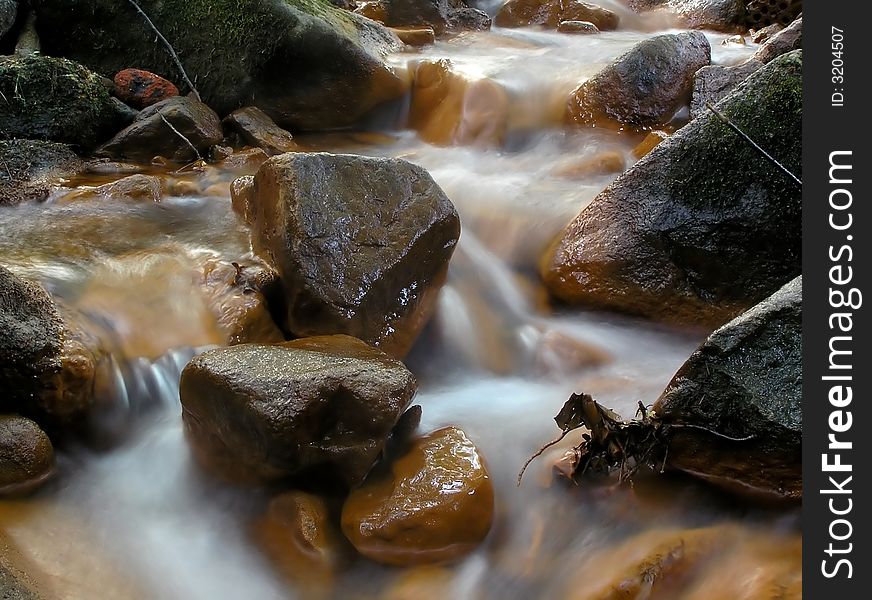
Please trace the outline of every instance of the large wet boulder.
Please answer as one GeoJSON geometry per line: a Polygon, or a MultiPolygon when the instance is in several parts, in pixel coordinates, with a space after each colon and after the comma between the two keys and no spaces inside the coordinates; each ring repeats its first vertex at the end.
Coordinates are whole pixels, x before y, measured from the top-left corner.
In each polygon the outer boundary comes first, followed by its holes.
{"type": "MultiPolygon", "coordinates": [[[[223,116],[242,106],[256,105],[282,126],[294,129],[322,129],[350,124],[374,106],[403,94],[403,83],[383,62],[387,53],[399,47],[399,40],[381,25],[335,7],[324,0],[256,0],[248,2],[213,2],[209,0],[139,0],[139,5],[174,48],[205,103],[223,116]]],[[[154,39],[156,34],[129,2],[113,0],[85,0],[74,3],[64,0],[32,0],[44,53],[72,58],[107,77],[132,66],[170,76],[179,85],[178,69],[166,47],[154,39]]]]}
{"type": "Polygon", "coordinates": [[[21,138],[65,143],[89,150],[106,139],[123,126],[125,117],[99,76],[81,65],[71,61],[34,54],[24,57],[0,57],[0,139],[21,138]]]}
{"type": "Polygon", "coordinates": [[[567,106],[566,119],[568,123],[595,125],[628,126],[641,129],[654,127],[667,123],[690,96],[694,74],[711,61],[711,48],[705,36],[699,32],[659,35],[639,43],[599,73],[579,86],[570,96],[567,106]]]}
{"type": "Polygon", "coordinates": [[[630,0],[629,4],[631,8],[640,12],[653,10],[671,13],[677,16],[681,25],[688,28],[705,29],[727,32],[740,32],[747,29],[747,0],[630,0]]]}
{"type": "MultiPolygon", "coordinates": [[[[542,273],[549,291],[564,302],[604,307],[674,322],[719,325],[770,295],[801,272],[801,187],[713,115],[702,115],[667,138],[593,200],[565,230],[545,258],[542,273]]],[[[799,51],[780,57],[759,70],[716,106],[720,111],[795,174],[801,178],[802,59],[799,51]]]]}
{"type": "Polygon", "coordinates": [[[797,277],[770,297],[714,332],[680,369],[654,406],[655,413],[669,428],[669,465],[726,486],[794,498],[802,497],[802,279],[797,277]]]}
{"type": "Polygon", "coordinates": [[[55,184],[62,177],[68,177],[77,173],[83,169],[85,164],[75,153],[69,145],[35,140],[13,139],[15,140],[0,140],[0,162],[3,166],[0,170],[0,206],[17,204],[28,201],[41,201],[47,198],[55,184]]]}
{"type": "Polygon", "coordinates": [[[149,162],[157,155],[176,162],[190,162],[205,154],[207,150],[223,140],[223,132],[220,119],[208,106],[192,97],[172,97],[152,105],[141,111],[130,125],[118,133],[98,149],[98,154],[115,158],[145,162],[149,162]]]}
{"type": "Polygon", "coordinates": [[[562,21],[582,21],[591,23],[601,30],[615,30],[620,22],[617,14],[600,6],[575,0],[509,0],[498,10],[493,22],[500,27],[518,27],[541,26],[556,30],[562,21]]]}
{"type": "Polygon", "coordinates": [[[97,352],[80,333],[73,323],[67,321],[46,291],[41,286],[17,276],[0,265],[0,378],[0,413],[17,413],[31,418],[50,431],[60,427],[79,426],[92,410],[94,399],[92,395],[99,357],[97,352]]]}
{"type": "Polygon", "coordinates": [[[37,488],[49,478],[54,469],[54,451],[48,436],[32,420],[16,415],[0,415],[0,496],[27,493],[37,488]]]}
{"type": "Polygon", "coordinates": [[[391,565],[408,565],[449,561],[462,557],[473,550],[484,540],[492,524],[494,508],[494,490],[488,471],[478,450],[461,429],[449,427],[434,432],[415,441],[406,453],[393,462],[388,473],[375,475],[347,498],[342,511],[342,530],[358,551],[368,558],[391,565]]]}
{"type": "Polygon", "coordinates": [[[338,333],[350,334],[401,358],[408,351],[435,307],[435,301],[460,233],[460,220],[451,202],[424,169],[403,160],[320,153],[290,153],[271,158],[259,169],[247,194],[254,249],[277,269],[287,296],[287,328],[298,337],[338,333]]]}
{"type": "Polygon", "coordinates": [[[337,335],[307,338],[279,344],[244,344],[208,351],[194,358],[182,372],[180,393],[184,423],[195,455],[209,471],[227,480],[242,482],[269,482],[303,474],[328,484],[350,487],[360,484],[378,457],[389,434],[417,390],[416,380],[402,363],[350,336],[337,335]]]}
{"type": "Polygon", "coordinates": [[[377,0],[361,6],[359,13],[392,27],[431,27],[437,35],[467,30],[485,30],[490,28],[490,18],[482,11],[469,7],[464,0],[377,0]]]}

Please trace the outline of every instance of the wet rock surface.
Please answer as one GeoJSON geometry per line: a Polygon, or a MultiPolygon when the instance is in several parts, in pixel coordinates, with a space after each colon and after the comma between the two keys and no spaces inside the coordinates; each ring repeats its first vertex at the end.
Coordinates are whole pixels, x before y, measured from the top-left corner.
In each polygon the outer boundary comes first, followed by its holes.
{"type": "MultiPolygon", "coordinates": [[[[800,272],[801,195],[799,186],[735,135],[711,114],[692,121],[659,145],[607,188],[569,225],[545,259],[542,271],[547,288],[563,301],[611,308],[675,322],[721,324],[773,293],[800,272]]],[[[769,63],[718,104],[719,109],[796,174],[801,176],[800,147],[795,141],[801,138],[801,53],[793,52],[769,63]]]]}
{"type": "Polygon", "coordinates": [[[0,411],[7,413],[18,413],[32,418],[46,428],[75,426],[88,415],[93,403],[92,390],[97,362],[95,351],[79,333],[73,324],[65,321],[54,302],[41,286],[21,278],[0,266],[0,341],[0,386],[5,392],[0,401],[0,411]]]}
{"type": "Polygon", "coordinates": [[[450,561],[468,554],[482,542],[490,529],[493,517],[493,489],[488,472],[476,447],[459,428],[450,427],[436,431],[413,442],[411,448],[391,465],[390,473],[372,477],[350,495],[342,510],[342,530],[358,551],[376,561],[394,565],[407,565],[450,561]]]}
{"type": "Polygon", "coordinates": [[[802,48],[802,18],[799,18],[767,40],[765,44],[754,54],[751,60],[756,60],[762,63],[767,63],[781,55],[802,48]]]}
{"type": "Polygon", "coordinates": [[[50,440],[37,424],[29,419],[15,415],[0,415],[0,496],[27,493],[39,487],[51,474],[54,468],[54,451],[50,440]]]}
{"type": "Polygon", "coordinates": [[[587,3],[576,0],[508,0],[498,11],[494,20],[495,24],[502,27],[543,26],[554,30],[564,21],[582,21],[591,23],[597,28],[604,31],[617,29],[619,22],[619,16],[613,12],[594,4],[587,3]]]}
{"type": "Polygon", "coordinates": [[[60,178],[71,176],[85,168],[85,163],[75,154],[69,145],[35,140],[14,139],[16,140],[0,140],[0,160],[4,166],[0,171],[0,206],[19,204],[23,202],[44,200],[50,195],[51,190],[60,178]]]}
{"type": "Polygon", "coordinates": [[[434,309],[435,297],[444,279],[447,267],[460,233],[459,219],[453,205],[425,170],[402,160],[313,153],[293,153],[272,158],[256,173],[250,194],[254,249],[279,271],[288,303],[287,328],[297,336],[343,333],[353,335],[398,357],[405,355],[434,309]]]}
{"type": "Polygon", "coordinates": [[[116,200],[127,200],[159,202],[162,196],[162,183],[159,177],[141,174],[134,174],[110,183],[99,186],[95,189],[96,193],[109,199],[116,200]]]}
{"type": "Polygon", "coordinates": [[[389,433],[417,391],[416,379],[400,362],[350,336],[321,336],[272,345],[244,344],[209,351],[194,358],[184,370],[180,384],[184,424],[195,455],[211,472],[231,481],[249,482],[278,480],[305,473],[316,480],[335,485],[354,486],[361,482],[382,450],[389,433]]]}
{"type": "Polygon", "coordinates": [[[378,0],[364,5],[359,12],[363,15],[383,23],[391,27],[431,27],[437,36],[450,32],[485,30],[490,28],[491,19],[482,11],[469,7],[464,0],[378,0]]]}
{"type": "Polygon", "coordinates": [[[582,84],[571,94],[567,106],[566,119],[568,123],[595,125],[627,126],[643,129],[666,124],[689,97],[695,72],[710,63],[711,49],[706,37],[697,31],[677,34],[664,34],[641,42],[602,71],[582,84]]]}
{"type": "Polygon", "coordinates": [[[234,111],[223,120],[224,130],[229,136],[237,138],[242,144],[263,149],[269,156],[297,150],[297,146],[291,134],[278,126],[262,111],[255,107],[246,107],[234,111]]]}
{"type": "Polygon", "coordinates": [[[753,73],[762,67],[763,63],[753,58],[739,65],[733,66],[710,65],[702,68],[695,74],[690,108],[691,118],[697,118],[710,112],[705,103],[716,104],[734,90],[753,73]]]}
{"type": "Polygon", "coordinates": [[[149,163],[155,156],[162,156],[172,161],[184,163],[192,161],[205,154],[210,147],[223,141],[223,133],[218,115],[204,104],[191,97],[174,97],[154,104],[139,113],[133,123],[118,133],[98,150],[98,155],[149,163]]]}
{"type": "Polygon", "coordinates": [[[770,297],[714,332],[684,364],[655,404],[654,411],[665,424],[681,424],[671,430],[669,445],[670,466],[700,476],[723,486],[795,499],[802,497],[801,441],[802,434],[802,278],[797,277],[770,297]]]}
{"type": "MultiPolygon", "coordinates": [[[[399,41],[382,26],[335,7],[322,0],[265,0],[243,3],[200,0],[140,0],[141,7],[184,60],[185,69],[205,102],[222,116],[241,106],[256,105],[282,126],[294,129],[318,129],[348,125],[379,103],[402,95],[402,82],[382,62],[387,53],[397,48],[399,41]]],[[[46,53],[72,58],[107,76],[134,65],[151,72],[177,75],[178,69],[164,46],[154,41],[154,33],[130,3],[113,0],[88,0],[75,8],[64,0],[39,0],[34,2],[38,31],[46,53]],[[116,23],[129,23],[130,27],[116,27],[116,23]]]]}
{"type": "Polygon", "coordinates": [[[642,12],[650,10],[658,10],[668,12],[678,16],[682,25],[686,27],[700,29],[709,29],[726,32],[738,32],[747,28],[747,0],[631,0],[629,4],[635,10],[642,12]]]}
{"type": "Polygon", "coordinates": [[[303,492],[291,491],[282,494],[271,500],[264,515],[255,525],[255,534],[260,545],[278,570],[295,584],[317,589],[330,586],[336,570],[344,563],[346,546],[338,529],[332,522],[330,509],[325,499],[303,492]]]}
{"type": "Polygon", "coordinates": [[[114,103],[100,77],[83,66],[68,60],[35,54],[24,57],[0,57],[0,93],[4,99],[0,104],[0,139],[20,138],[64,143],[89,150],[109,137],[123,125],[124,117],[114,103]]]}

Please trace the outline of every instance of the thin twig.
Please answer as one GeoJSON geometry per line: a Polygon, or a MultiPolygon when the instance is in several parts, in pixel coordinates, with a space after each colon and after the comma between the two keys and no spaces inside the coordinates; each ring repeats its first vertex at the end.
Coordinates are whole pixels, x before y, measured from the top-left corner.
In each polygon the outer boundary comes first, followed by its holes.
{"type": "Polygon", "coordinates": [[[200,96],[194,85],[188,76],[182,64],[180,59],[172,46],[157,28],[153,22],[135,0],[127,0],[139,12],[166,47],[178,68],[185,82],[191,90],[197,100],[201,100],[200,96]]]}
{"type": "Polygon", "coordinates": [[[191,142],[188,138],[177,129],[166,119],[162,113],[158,112],[158,114],[165,124],[175,133],[192,149],[196,156],[198,160],[203,160],[199,152],[195,146],[191,142]]]}
{"type": "Polygon", "coordinates": [[[765,157],[796,182],[800,186],[802,186],[802,181],[788,169],[755,142],[727,117],[713,106],[710,102],[706,102],[706,106],[713,112],[716,117],[728,126],[765,157]]]}
{"type": "Polygon", "coordinates": [[[562,441],[571,430],[572,429],[566,429],[559,438],[550,442],[541,448],[525,462],[518,476],[517,483],[518,487],[520,487],[524,473],[529,465],[547,449],[562,441]]]}
{"type": "Polygon", "coordinates": [[[730,441],[740,442],[752,440],[756,438],[756,435],[751,435],[740,438],[732,437],[705,427],[698,425],[683,423],[668,424],[668,426],[674,428],[689,428],[701,430],[730,441]]]}

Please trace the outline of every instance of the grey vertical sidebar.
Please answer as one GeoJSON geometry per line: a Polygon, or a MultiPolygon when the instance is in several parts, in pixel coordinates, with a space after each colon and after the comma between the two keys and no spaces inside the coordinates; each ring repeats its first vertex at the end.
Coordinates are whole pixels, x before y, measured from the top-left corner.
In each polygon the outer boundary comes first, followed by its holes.
{"type": "Polygon", "coordinates": [[[872,370],[868,349],[872,335],[866,302],[872,303],[868,239],[872,233],[872,218],[867,207],[872,166],[869,161],[870,132],[870,101],[862,81],[869,76],[870,27],[863,15],[867,3],[848,0],[806,0],[803,4],[803,355],[803,594],[804,598],[850,600],[868,597],[872,570],[869,548],[872,544],[867,513],[872,510],[872,399],[869,395],[872,370]]]}

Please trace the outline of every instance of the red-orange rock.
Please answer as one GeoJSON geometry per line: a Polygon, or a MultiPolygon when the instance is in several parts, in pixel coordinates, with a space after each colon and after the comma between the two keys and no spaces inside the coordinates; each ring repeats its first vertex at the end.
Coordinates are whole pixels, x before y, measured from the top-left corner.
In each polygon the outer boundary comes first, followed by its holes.
{"type": "Polygon", "coordinates": [[[171,82],[153,73],[143,70],[130,68],[118,72],[114,78],[116,89],[116,96],[129,105],[141,109],[171,97],[178,96],[179,92],[176,86],[171,82]]]}

